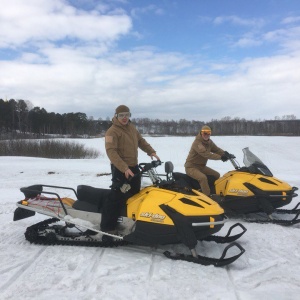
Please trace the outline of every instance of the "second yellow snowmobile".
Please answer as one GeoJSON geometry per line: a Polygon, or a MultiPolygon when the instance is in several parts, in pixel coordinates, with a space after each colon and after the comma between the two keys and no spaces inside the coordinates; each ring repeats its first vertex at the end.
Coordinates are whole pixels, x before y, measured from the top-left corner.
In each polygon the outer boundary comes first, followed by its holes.
{"type": "MultiPolygon", "coordinates": [[[[285,225],[293,225],[300,222],[299,216],[300,212],[299,203],[292,209],[281,209],[279,208],[290,204],[294,197],[299,196],[295,193],[299,188],[293,187],[287,183],[275,177],[266,165],[255,155],[247,148],[243,148],[244,157],[243,161],[246,166],[240,167],[234,156],[229,154],[228,160],[232,163],[235,169],[228,172],[215,181],[208,177],[209,184],[212,192],[211,198],[218,202],[228,216],[240,216],[249,221],[264,223],[271,223],[285,225]]],[[[173,176],[178,185],[187,189],[193,189],[200,190],[200,186],[198,182],[185,174],[179,173],[173,173],[173,176]]]]}

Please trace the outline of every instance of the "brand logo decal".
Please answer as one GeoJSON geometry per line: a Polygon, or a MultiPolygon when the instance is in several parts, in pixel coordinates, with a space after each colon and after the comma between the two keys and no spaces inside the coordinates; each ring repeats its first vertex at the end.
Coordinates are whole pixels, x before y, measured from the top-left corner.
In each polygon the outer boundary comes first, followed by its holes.
{"type": "Polygon", "coordinates": [[[230,189],[229,192],[234,194],[241,195],[247,195],[249,191],[248,190],[238,189],[230,189]]]}
{"type": "Polygon", "coordinates": [[[151,221],[156,222],[163,222],[163,220],[164,220],[166,216],[165,215],[161,215],[157,213],[146,212],[142,212],[140,215],[140,217],[143,217],[151,219],[151,221]]]}

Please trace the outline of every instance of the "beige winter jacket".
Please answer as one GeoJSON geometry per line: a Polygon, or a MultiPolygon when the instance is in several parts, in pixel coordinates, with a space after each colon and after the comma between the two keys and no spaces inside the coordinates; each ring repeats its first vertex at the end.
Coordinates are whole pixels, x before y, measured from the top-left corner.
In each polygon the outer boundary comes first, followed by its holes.
{"type": "Polygon", "coordinates": [[[129,121],[127,125],[122,125],[115,116],[112,120],[113,124],[107,131],[105,137],[105,144],[106,152],[112,164],[123,173],[127,170],[129,166],[132,167],[136,166],[138,163],[138,147],[149,155],[150,155],[156,152],[145,139],[141,135],[133,124],[129,121]]]}
{"type": "Polygon", "coordinates": [[[220,160],[222,155],[224,154],[224,150],[223,150],[215,145],[213,141],[209,139],[208,141],[205,141],[202,137],[200,132],[196,137],[192,145],[184,166],[186,167],[184,168],[200,168],[205,166],[206,164],[208,159],[216,160],[220,160]]]}

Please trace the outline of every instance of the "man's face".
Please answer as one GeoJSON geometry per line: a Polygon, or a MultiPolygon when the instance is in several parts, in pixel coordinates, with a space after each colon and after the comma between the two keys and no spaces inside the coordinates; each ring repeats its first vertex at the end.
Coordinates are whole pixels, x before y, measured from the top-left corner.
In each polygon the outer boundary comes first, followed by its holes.
{"type": "Polygon", "coordinates": [[[122,113],[118,113],[117,116],[118,121],[123,125],[127,125],[128,122],[131,115],[131,113],[129,112],[120,112],[122,113]]]}
{"type": "Polygon", "coordinates": [[[201,133],[202,138],[206,141],[210,139],[211,133],[211,131],[209,130],[202,130],[201,133]]]}

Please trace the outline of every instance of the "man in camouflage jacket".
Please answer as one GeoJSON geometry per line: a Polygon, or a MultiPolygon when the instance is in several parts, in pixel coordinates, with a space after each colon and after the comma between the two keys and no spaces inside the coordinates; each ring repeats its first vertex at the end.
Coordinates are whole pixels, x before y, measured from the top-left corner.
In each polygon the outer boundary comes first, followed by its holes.
{"type": "Polygon", "coordinates": [[[104,204],[101,222],[101,230],[111,233],[116,233],[115,230],[122,205],[124,205],[127,199],[140,191],[141,183],[141,176],[139,175],[138,160],[138,148],[139,148],[148,154],[152,158],[154,157],[158,160],[160,160],[155,151],[151,146],[141,135],[129,119],[131,115],[129,108],[124,105],[119,105],[115,111],[115,115],[112,120],[113,124],[107,131],[105,137],[105,144],[106,152],[111,162],[112,178],[112,183],[110,196],[104,204]],[[130,190],[124,189],[123,184],[132,177],[133,177],[130,181],[130,190]]]}
{"type": "Polygon", "coordinates": [[[195,179],[199,182],[201,189],[202,193],[209,196],[211,192],[208,182],[207,175],[212,176],[216,181],[221,175],[216,171],[206,166],[208,160],[218,160],[227,161],[229,157],[227,156],[228,152],[227,152],[216,146],[216,145],[210,138],[211,133],[211,129],[209,126],[205,125],[196,137],[192,145],[185,163],[185,168],[186,174],[195,179]]]}

